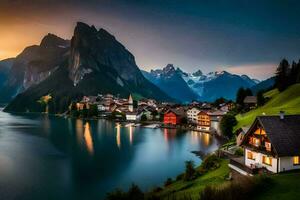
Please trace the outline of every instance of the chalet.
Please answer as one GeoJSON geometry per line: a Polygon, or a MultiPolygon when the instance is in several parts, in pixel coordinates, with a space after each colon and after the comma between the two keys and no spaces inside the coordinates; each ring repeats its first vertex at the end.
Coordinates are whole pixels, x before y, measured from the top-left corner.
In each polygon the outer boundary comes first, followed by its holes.
{"type": "MultiPolygon", "coordinates": [[[[252,125],[245,135],[242,142],[242,146],[244,149],[244,157],[242,163],[247,169],[251,169],[253,174],[255,170],[265,170],[273,173],[277,173],[296,169],[300,169],[300,115],[293,115],[285,116],[281,113],[280,117],[278,116],[261,116],[257,117],[252,125]]],[[[229,166],[237,171],[238,171],[236,160],[231,159],[229,166]]]]}
{"type": "Polygon", "coordinates": [[[176,108],[178,109],[170,109],[166,112],[164,114],[164,124],[176,125],[181,123],[183,118],[185,117],[185,113],[184,109],[180,108],[176,108]]]}
{"type": "Polygon", "coordinates": [[[246,108],[246,109],[250,110],[256,108],[257,106],[257,97],[255,96],[246,96],[243,102],[246,108]]]}
{"type": "Polygon", "coordinates": [[[202,111],[200,112],[199,112],[197,116],[198,118],[197,128],[198,130],[207,132],[210,131],[210,125],[211,125],[210,121],[210,117],[207,111],[202,111]]]}
{"type": "Polygon", "coordinates": [[[216,132],[217,134],[221,135],[221,133],[220,124],[221,120],[226,113],[227,112],[217,110],[216,111],[212,111],[207,113],[209,115],[210,123],[210,131],[216,132]]]}
{"type": "Polygon", "coordinates": [[[198,118],[198,116],[197,116],[200,111],[201,111],[200,109],[196,107],[191,107],[193,108],[188,109],[186,113],[187,113],[187,118],[188,122],[189,122],[193,124],[197,124],[198,118]]]}

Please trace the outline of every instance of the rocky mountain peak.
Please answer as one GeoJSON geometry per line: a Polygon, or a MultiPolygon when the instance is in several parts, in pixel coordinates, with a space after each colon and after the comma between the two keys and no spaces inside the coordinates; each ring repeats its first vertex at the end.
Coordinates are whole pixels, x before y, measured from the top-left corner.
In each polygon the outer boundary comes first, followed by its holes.
{"type": "Polygon", "coordinates": [[[65,40],[53,34],[49,33],[42,39],[42,40],[40,44],[40,47],[49,48],[56,48],[58,47],[63,48],[67,48],[69,45],[69,41],[67,40],[65,40]]]}
{"type": "Polygon", "coordinates": [[[203,73],[200,69],[195,72],[191,74],[194,76],[202,76],[203,74],[203,73]]]}

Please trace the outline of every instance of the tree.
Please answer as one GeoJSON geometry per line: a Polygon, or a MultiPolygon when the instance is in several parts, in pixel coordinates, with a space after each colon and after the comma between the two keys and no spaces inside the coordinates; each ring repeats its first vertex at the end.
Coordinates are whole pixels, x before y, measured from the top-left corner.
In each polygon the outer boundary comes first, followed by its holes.
{"type": "Polygon", "coordinates": [[[136,184],[132,184],[128,192],[128,198],[126,199],[135,200],[140,200],[144,199],[144,194],[141,190],[136,184]]]}
{"type": "Polygon", "coordinates": [[[212,104],[216,107],[219,107],[219,105],[227,102],[227,100],[225,98],[221,97],[217,99],[216,99],[214,103],[212,104]]]}
{"type": "Polygon", "coordinates": [[[258,92],[257,95],[257,105],[259,106],[263,106],[265,104],[266,100],[263,94],[263,91],[262,90],[258,92]]]}
{"type": "Polygon", "coordinates": [[[276,71],[275,82],[275,86],[279,91],[283,91],[288,87],[289,83],[289,68],[290,66],[287,60],[285,59],[283,59],[280,63],[276,71]]]}
{"type": "Polygon", "coordinates": [[[147,121],[147,117],[144,113],[141,117],[141,121],[143,122],[147,121]]]}
{"type": "Polygon", "coordinates": [[[195,175],[196,171],[194,167],[194,162],[192,161],[186,161],[185,164],[185,169],[184,180],[188,181],[191,180],[195,178],[195,175]]]}
{"type": "Polygon", "coordinates": [[[253,96],[253,94],[251,90],[252,89],[247,88],[245,91],[245,97],[244,98],[247,96],[253,96]]]}
{"type": "Polygon", "coordinates": [[[236,120],[235,116],[229,114],[225,114],[227,115],[224,115],[220,123],[220,125],[221,131],[223,135],[229,138],[232,138],[233,134],[233,127],[237,124],[237,120],[236,120]]]}
{"type": "Polygon", "coordinates": [[[241,106],[245,105],[244,104],[243,102],[245,97],[245,92],[244,88],[239,88],[239,89],[236,96],[236,103],[241,106]]]}

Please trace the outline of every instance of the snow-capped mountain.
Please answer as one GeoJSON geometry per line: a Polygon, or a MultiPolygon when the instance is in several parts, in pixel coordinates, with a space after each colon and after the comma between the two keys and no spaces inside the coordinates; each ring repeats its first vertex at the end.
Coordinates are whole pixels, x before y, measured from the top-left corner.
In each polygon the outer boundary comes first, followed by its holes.
{"type": "Polygon", "coordinates": [[[205,74],[200,70],[192,73],[187,73],[179,68],[175,68],[171,63],[162,69],[152,70],[148,72],[143,71],[144,76],[172,97],[182,101],[190,101],[195,99],[203,101],[213,101],[218,98],[223,97],[227,99],[235,99],[236,93],[240,87],[249,88],[255,85],[260,81],[252,79],[246,75],[241,76],[224,71],[220,71],[212,72],[205,74]],[[184,95],[184,91],[188,92],[188,95],[184,95]],[[175,76],[177,81],[173,81],[175,76]]]}

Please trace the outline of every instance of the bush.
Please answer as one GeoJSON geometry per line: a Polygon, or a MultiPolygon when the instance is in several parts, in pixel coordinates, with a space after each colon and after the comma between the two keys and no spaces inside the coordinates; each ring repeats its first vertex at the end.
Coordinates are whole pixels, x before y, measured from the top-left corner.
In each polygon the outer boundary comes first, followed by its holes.
{"type": "Polygon", "coordinates": [[[243,156],[244,154],[244,150],[242,148],[238,148],[235,152],[234,154],[237,156],[243,156]]]}
{"type": "Polygon", "coordinates": [[[106,200],[143,200],[144,198],[144,194],[138,186],[134,184],[132,184],[128,191],[129,192],[125,192],[120,189],[116,189],[115,191],[108,193],[107,192],[106,200]]]}
{"type": "Polygon", "coordinates": [[[195,179],[196,177],[195,175],[197,174],[195,173],[196,171],[194,167],[194,162],[192,161],[186,161],[185,163],[186,167],[185,171],[184,178],[185,181],[189,181],[195,179]]]}
{"type": "Polygon", "coordinates": [[[180,174],[176,177],[176,181],[182,180],[184,178],[184,174],[180,174]]]}
{"type": "Polygon", "coordinates": [[[220,159],[214,154],[207,156],[203,161],[200,167],[201,168],[204,170],[208,171],[209,170],[215,169],[220,167],[220,159]]]}
{"type": "Polygon", "coordinates": [[[173,182],[172,178],[168,178],[165,182],[164,185],[165,187],[171,185],[173,182]]]}

